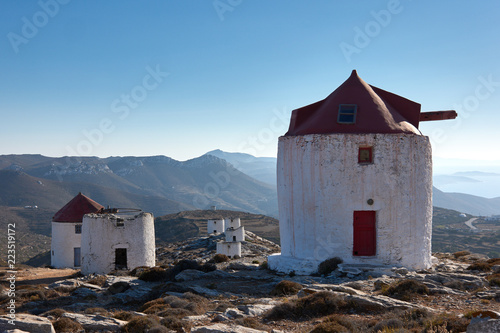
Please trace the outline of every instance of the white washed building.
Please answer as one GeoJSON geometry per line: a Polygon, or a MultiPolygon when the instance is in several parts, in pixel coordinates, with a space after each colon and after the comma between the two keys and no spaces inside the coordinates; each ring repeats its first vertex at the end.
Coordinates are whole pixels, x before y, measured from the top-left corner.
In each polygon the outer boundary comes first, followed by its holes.
{"type": "Polygon", "coordinates": [[[142,212],[134,216],[121,215],[115,214],[86,214],[83,219],[81,248],[82,262],[81,270],[83,274],[106,274],[117,269],[133,269],[139,266],[155,266],[155,242],[154,223],[153,214],[142,212]]]}
{"type": "Polygon", "coordinates": [[[319,263],[327,258],[340,257],[346,263],[403,266],[414,269],[429,268],[431,264],[432,190],[432,158],[430,140],[418,130],[419,121],[453,119],[456,115],[456,111],[420,112],[420,104],[367,84],[353,71],[352,75],[326,99],[293,111],[289,131],[278,140],[278,195],[281,249],[282,253],[268,256],[269,267],[284,272],[294,271],[298,274],[309,274],[315,272],[319,263]]]}
{"type": "Polygon", "coordinates": [[[224,233],[225,227],[225,220],[223,219],[212,219],[207,221],[207,230],[208,234],[219,234],[224,233]]]}
{"type": "Polygon", "coordinates": [[[55,214],[52,221],[51,248],[51,265],[56,268],[79,268],[81,264],[81,242],[82,224],[83,216],[88,213],[95,213],[104,207],[81,193],[79,193],[55,214]]]}

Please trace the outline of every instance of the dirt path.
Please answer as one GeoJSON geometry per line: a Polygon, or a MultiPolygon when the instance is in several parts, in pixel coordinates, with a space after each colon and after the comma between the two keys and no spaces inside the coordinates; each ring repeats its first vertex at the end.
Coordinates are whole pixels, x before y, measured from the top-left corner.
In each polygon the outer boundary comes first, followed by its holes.
{"type": "MultiPolygon", "coordinates": [[[[31,284],[49,284],[56,281],[66,279],[76,274],[80,270],[70,269],[60,269],[38,268],[20,268],[16,270],[16,284],[20,285],[31,284]]],[[[0,282],[7,282],[6,279],[10,274],[4,274],[0,280],[0,282]]],[[[0,274],[5,272],[9,269],[5,267],[0,267],[0,274]]]]}

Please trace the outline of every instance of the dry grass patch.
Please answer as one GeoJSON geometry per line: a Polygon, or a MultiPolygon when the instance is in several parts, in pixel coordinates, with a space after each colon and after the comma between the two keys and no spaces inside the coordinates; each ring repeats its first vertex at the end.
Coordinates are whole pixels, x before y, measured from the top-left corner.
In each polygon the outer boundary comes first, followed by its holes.
{"type": "Polygon", "coordinates": [[[388,286],[382,288],[381,292],[383,295],[406,301],[408,301],[418,295],[428,295],[430,292],[427,286],[422,283],[415,280],[409,279],[405,279],[393,283],[388,286]]]}
{"type": "Polygon", "coordinates": [[[129,321],[136,315],[131,312],[127,311],[117,311],[111,316],[114,318],[125,321],[129,321]]]}
{"type": "Polygon", "coordinates": [[[154,267],[146,269],[139,274],[138,278],[141,280],[148,282],[154,282],[167,280],[170,276],[169,272],[166,270],[160,267],[154,267]]]}
{"type": "Polygon", "coordinates": [[[480,271],[487,272],[491,270],[491,265],[488,263],[484,261],[479,261],[468,266],[467,269],[468,270],[480,271]]]}
{"type": "Polygon", "coordinates": [[[57,333],[63,333],[84,332],[82,325],[77,322],[65,317],[62,317],[53,323],[53,326],[56,332],[57,333]]]}
{"type": "Polygon", "coordinates": [[[230,259],[227,255],[223,254],[217,254],[212,258],[213,262],[217,263],[228,262],[230,259]]]}
{"type": "Polygon", "coordinates": [[[470,251],[464,250],[465,251],[460,251],[453,253],[453,256],[457,259],[461,257],[463,257],[471,254],[470,251]]]}
{"type": "Polygon", "coordinates": [[[488,276],[486,278],[491,286],[495,286],[500,287],[500,273],[496,273],[488,276]]]}
{"type": "Polygon", "coordinates": [[[276,285],[271,292],[271,296],[285,296],[294,295],[298,293],[303,287],[302,285],[296,282],[287,280],[283,280],[276,284],[276,285]]]}
{"type": "Polygon", "coordinates": [[[297,320],[322,317],[350,309],[352,305],[345,301],[343,297],[326,291],[321,291],[299,299],[278,305],[269,311],[266,315],[266,320],[278,320],[282,319],[297,320]]]}
{"type": "Polygon", "coordinates": [[[122,330],[127,333],[141,333],[146,332],[154,327],[161,326],[160,319],[159,317],[151,315],[145,316],[137,316],[131,319],[127,324],[123,326],[122,330]]]}
{"type": "Polygon", "coordinates": [[[97,286],[102,287],[104,286],[107,280],[107,277],[104,275],[98,275],[93,278],[87,281],[87,283],[92,284],[97,286]]]}
{"type": "Polygon", "coordinates": [[[85,309],[84,313],[87,314],[92,314],[105,316],[109,316],[111,314],[106,309],[98,307],[93,307],[95,308],[89,308],[85,309]]]}
{"type": "Polygon", "coordinates": [[[39,316],[46,317],[50,316],[55,318],[57,318],[55,319],[61,318],[64,313],[66,313],[66,311],[62,309],[58,308],[56,308],[43,313],[39,316]]]}

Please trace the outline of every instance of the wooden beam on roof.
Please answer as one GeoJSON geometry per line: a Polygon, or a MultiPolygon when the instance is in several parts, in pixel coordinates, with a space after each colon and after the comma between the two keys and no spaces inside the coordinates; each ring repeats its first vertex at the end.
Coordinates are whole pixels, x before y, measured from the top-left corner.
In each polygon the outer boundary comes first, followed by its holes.
{"type": "Polygon", "coordinates": [[[421,112],[419,122],[425,121],[433,121],[440,120],[455,119],[457,116],[457,112],[454,110],[449,110],[445,111],[439,111],[421,112]]]}

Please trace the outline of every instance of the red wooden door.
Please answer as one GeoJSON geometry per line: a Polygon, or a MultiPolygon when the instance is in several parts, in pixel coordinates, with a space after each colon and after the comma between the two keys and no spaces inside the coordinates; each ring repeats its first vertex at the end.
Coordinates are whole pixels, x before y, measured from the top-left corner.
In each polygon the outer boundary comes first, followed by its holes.
{"type": "Polygon", "coordinates": [[[376,221],[376,211],[354,211],[353,226],[353,256],[374,256],[376,253],[376,231],[375,227],[376,221]]]}

